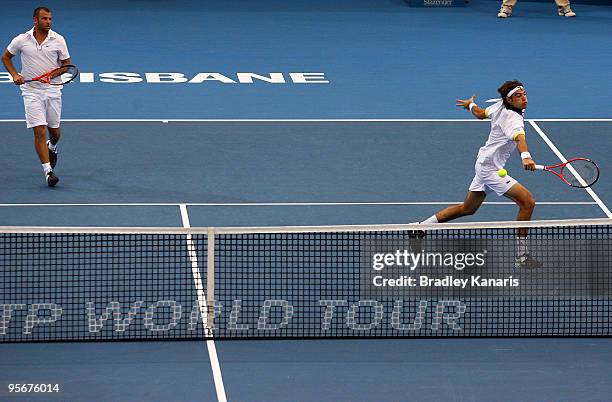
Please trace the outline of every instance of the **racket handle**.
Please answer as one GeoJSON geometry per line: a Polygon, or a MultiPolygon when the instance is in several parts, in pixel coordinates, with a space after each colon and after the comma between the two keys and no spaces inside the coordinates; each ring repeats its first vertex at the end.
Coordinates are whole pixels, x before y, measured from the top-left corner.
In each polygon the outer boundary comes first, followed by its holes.
{"type": "Polygon", "coordinates": [[[536,170],[546,170],[546,167],[543,165],[536,165],[536,170]]]}

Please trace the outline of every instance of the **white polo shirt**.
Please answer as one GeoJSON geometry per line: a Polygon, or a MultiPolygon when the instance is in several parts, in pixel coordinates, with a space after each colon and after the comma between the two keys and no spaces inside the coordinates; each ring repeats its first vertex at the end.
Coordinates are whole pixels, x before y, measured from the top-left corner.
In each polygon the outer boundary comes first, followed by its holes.
{"type": "Polygon", "coordinates": [[[487,117],[491,117],[491,130],[487,142],[479,149],[478,156],[478,162],[484,165],[499,169],[503,167],[516,146],[515,138],[519,135],[525,133],[524,128],[524,120],[522,115],[514,111],[508,109],[503,105],[503,101],[500,101],[486,108],[485,112],[487,117]]]}
{"type": "MultiPolygon", "coordinates": [[[[61,61],[70,58],[70,57],[64,37],[56,32],[49,30],[47,37],[40,46],[34,36],[34,28],[15,37],[10,43],[6,49],[13,55],[21,54],[21,61],[22,69],[20,73],[25,79],[31,79],[57,67],[61,66],[61,61]]],[[[37,82],[31,82],[21,85],[22,93],[37,91],[61,91],[62,86],[51,86],[37,82]]]]}

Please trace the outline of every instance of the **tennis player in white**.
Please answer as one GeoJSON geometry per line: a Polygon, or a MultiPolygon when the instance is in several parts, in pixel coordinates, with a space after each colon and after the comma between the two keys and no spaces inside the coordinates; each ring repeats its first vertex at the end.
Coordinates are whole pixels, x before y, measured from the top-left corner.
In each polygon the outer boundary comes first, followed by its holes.
{"type": "MultiPolygon", "coordinates": [[[[535,200],[532,194],[515,179],[508,175],[500,178],[498,171],[503,168],[511,153],[518,147],[524,168],[528,170],[535,170],[536,165],[529,152],[525,137],[523,113],[528,103],[527,95],[522,83],[515,80],[505,82],[498,90],[502,98],[484,110],[474,103],[474,95],[467,100],[457,99],[457,106],[461,106],[468,110],[478,119],[491,118],[491,129],[487,142],[480,148],[475,165],[475,175],[470,185],[466,198],[462,204],[450,206],[436,213],[421,223],[440,223],[447,222],[460,217],[474,214],[482,204],[488,192],[493,192],[511,199],[519,206],[517,221],[530,221],[535,205],[535,200]]],[[[526,241],[528,229],[520,228],[517,234],[517,252],[516,267],[537,268],[543,266],[540,262],[528,253],[526,241]]]]}
{"type": "Polygon", "coordinates": [[[60,138],[60,123],[62,104],[61,86],[53,86],[38,82],[32,82],[24,83],[24,77],[31,79],[53,69],[71,63],[65,39],[59,34],[51,30],[52,18],[50,10],[45,7],[39,7],[34,10],[33,17],[34,26],[31,30],[19,35],[12,40],[2,56],[2,60],[6,69],[11,75],[15,84],[20,86],[24,103],[27,128],[32,128],[34,132],[36,151],[42,165],[47,186],[54,187],[60,181],[53,171],[57,161],[57,144],[60,138]],[[20,52],[22,70],[19,74],[12,63],[12,58],[20,52]],[[46,135],[47,129],[49,134],[48,141],[46,135]]]}

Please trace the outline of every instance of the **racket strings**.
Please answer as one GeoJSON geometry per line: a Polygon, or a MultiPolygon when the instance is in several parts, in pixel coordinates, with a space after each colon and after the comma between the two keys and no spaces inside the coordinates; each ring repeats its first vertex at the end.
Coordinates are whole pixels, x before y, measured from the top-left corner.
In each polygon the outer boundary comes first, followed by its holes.
{"type": "Polygon", "coordinates": [[[68,66],[63,66],[56,69],[51,72],[50,77],[52,83],[57,84],[64,84],[69,82],[73,80],[78,74],[78,69],[74,66],[70,65],[68,66]]]}
{"type": "Polygon", "coordinates": [[[579,187],[588,186],[594,183],[598,179],[599,171],[596,165],[591,160],[577,160],[569,162],[564,168],[563,175],[572,186],[579,187]]]}

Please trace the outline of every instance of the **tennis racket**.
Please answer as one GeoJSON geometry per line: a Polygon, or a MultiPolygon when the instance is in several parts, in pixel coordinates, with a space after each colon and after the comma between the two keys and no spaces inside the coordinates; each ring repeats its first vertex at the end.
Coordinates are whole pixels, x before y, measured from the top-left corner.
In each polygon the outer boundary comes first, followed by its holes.
{"type": "Polygon", "coordinates": [[[28,80],[24,80],[24,82],[31,82],[35,81],[43,83],[50,85],[64,85],[74,80],[78,76],[79,72],[77,67],[73,65],[64,65],[60,67],[47,72],[41,75],[28,80]]]}
{"type": "Polygon", "coordinates": [[[586,188],[591,186],[597,182],[600,172],[599,168],[595,162],[587,158],[572,158],[566,162],[550,166],[536,165],[536,170],[543,170],[554,174],[569,186],[577,188],[586,188]]]}

